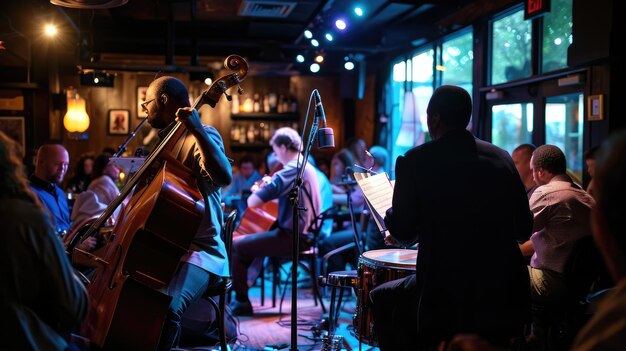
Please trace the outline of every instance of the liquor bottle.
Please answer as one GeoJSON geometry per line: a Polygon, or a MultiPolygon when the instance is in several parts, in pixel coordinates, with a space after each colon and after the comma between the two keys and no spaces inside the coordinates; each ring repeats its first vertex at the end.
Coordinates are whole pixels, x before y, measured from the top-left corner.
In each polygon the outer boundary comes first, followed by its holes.
{"type": "Polygon", "coordinates": [[[264,113],[268,113],[270,112],[269,97],[267,94],[265,94],[263,100],[263,111],[264,113]]]}
{"type": "Polygon", "coordinates": [[[265,123],[264,127],[263,128],[263,137],[265,141],[265,142],[269,142],[269,141],[271,137],[271,132],[270,128],[269,123],[265,123]]]}
{"type": "Polygon", "coordinates": [[[258,143],[263,141],[261,138],[261,127],[255,125],[254,128],[254,141],[258,143]]]}
{"type": "Polygon", "coordinates": [[[243,125],[239,127],[239,143],[244,144],[246,143],[246,131],[244,126],[243,125]]]}
{"type": "Polygon", "coordinates": [[[231,108],[231,114],[238,114],[239,112],[240,107],[239,104],[239,96],[238,94],[234,94],[232,95],[231,108]]]}
{"type": "Polygon", "coordinates": [[[268,100],[269,104],[269,108],[271,113],[276,113],[277,111],[277,97],[275,93],[270,93],[269,96],[268,100]]]}
{"type": "Polygon", "coordinates": [[[261,104],[260,97],[258,93],[255,93],[254,96],[253,108],[253,112],[257,113],[261,111],[261,104]]]}
{"type": "Polygon", "coordinates": [[[234,142],[239,142],[240,136],[240,131],[238,126],[233,125],[231,129],[231,141],[234,142]]]}
{"type": "Polygon", "coordinates": [[[248,129],[246,133],[246,138],[248,143],[250,144],[254,143],[254,134],[253,123],[250,123],[248,129]]]}

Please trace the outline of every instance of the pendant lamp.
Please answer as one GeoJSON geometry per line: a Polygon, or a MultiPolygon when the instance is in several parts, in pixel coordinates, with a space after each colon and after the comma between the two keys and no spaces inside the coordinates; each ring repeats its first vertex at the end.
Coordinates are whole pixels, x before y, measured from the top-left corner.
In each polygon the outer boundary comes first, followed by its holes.
{"type": "Polygon", "coordinates": [[[90,120],[86,110],[86,101],[78,94],[76,90],[72,89],[67,91],[67,111],[63,119],[63,123],[66,130],[71,133],[82,133],[86,131],[90,124],[90,120]]]}

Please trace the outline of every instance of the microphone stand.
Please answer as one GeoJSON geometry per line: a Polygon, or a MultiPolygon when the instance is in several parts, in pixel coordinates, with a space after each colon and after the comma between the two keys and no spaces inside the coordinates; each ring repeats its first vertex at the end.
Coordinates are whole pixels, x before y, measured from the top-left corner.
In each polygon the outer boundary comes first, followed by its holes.
{"type": "MultiPolygon", "coordinates": [[[[292,291],[291,298],[291,351],[297,351],[297,271],[299,263],[299,211],[306,211],[307,209],[299,206],[299,197],[300,189],[310,153],[313,142],[318,130],[319,122],[319,116],[315,114],[305,145],[302,164],[299,163],[300,154],[298,155],[297,166],[297,173],[294,185],[289,195],[289,199],[293,209],[292,225],[293,235],[292,258],[291,287],[292,291]]],[[[306,118],[304,127],[306,129],[306,118]]]]}
{"type": "Polygon", "coordinates": [[[350,216],[351,227],[353,232],[353,236],[356,248],[359,256],[363,253],[363,250],[361,241],[356,224],[354,212],[353,203],[351,196],[351,194],[353,191],[350,185],[345,185],[347,200],[347,205],[350,216]]]}
{"type": "Polygon", "coordinates": [[[119,157],[126,151],[126,147],[130,141],[134,138],[137,132],[147,120],[149,118],[145,117],[138,125],[129,135],[123,143],[119,146],[117,152],[111,157],[119,157]]]}

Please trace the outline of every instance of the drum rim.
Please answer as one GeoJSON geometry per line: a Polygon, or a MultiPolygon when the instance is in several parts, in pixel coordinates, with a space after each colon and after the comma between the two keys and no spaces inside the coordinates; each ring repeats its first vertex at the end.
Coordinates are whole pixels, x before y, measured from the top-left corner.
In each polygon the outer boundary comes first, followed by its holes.
{"type": "Polygon", "coordinates": [[[417,258],[417,250],[413,249],[378,249],[376,250],[370,250],[362,253],[359,259],[359,263],[368,264],[368,266],[375,265],[378,267],[389,267],[408,270],[415,270],[416,266],[416,261],[409,263],[392,262],[388,261],[377,260],[366,255],[367,253],[371,253],[375,251],[380,252],[380,251],[395,252],[405,252],[410,251],[415,252],[417,258]]]}

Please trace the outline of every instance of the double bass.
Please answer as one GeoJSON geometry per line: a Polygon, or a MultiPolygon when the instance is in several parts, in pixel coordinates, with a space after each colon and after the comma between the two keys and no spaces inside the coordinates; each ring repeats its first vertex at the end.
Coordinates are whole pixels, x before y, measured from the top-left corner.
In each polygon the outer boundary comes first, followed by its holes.
{"type": "MultiPolygon", "coordinates": [[[[187,253],[204,213],[204,203],[193,173],[171,155],[172,149],[185,132],[185,126],[177,120],[172,129],[149,156],[141,167],[123,188],[114,202],[84,231],[78,234],[68,247],[70,253],[86,256],[97,267],[87,286],[90,299],[90,307],[80,333],[99,349],[114,350],[153,350],[157,347],[170,303],[172,298],[164,292],[177,269],[181,257],[187,253]],[[77,244],[86,237],[96,235],[115,210],[129,195],[128,202],[121,212],[108,240],[105,244],[102,257],[98,257],[75,248],[77,244]]],[[[193,108],[197,109],[205,103],[214,108],[223,94],[231,100],[226,92],[230,87],[237,86],[239,95],[244,93],[239,84],[247,76],[248,66],[242,56],[230,55],[224,62],[225,67],[236,72],[218,79],[195,101],[193,108]]]]}

